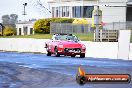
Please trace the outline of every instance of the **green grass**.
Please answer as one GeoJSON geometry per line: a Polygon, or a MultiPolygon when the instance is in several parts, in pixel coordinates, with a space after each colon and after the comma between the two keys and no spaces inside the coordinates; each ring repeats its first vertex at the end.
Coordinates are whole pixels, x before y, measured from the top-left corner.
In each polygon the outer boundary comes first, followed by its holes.
{"type": "Polygon", "coordinates": [[[90,33],[86,34],[73,34],[76,35],[80,40],[85,41],[94,41],[94,34],[93,33],[90,33]]]}
{"type": "MultiPolygon", "coordinates": [[[[30,38],[43,39],[51,39],[52,35],[53,34],[33,34],[35,35],[31,35],[17,36],[3,36],[0,38],[30,38]]],[[[94,34],[93,33],[89,33],[87,34],[73,34],[76,35],[80,40],[85,41],[93,41],[94,39],[94,34]]]]}
{"type": "Polygon", "coordinates": [[[49,34],[35,34],[33,35],[27,35],[21,36],[23,35],[19,36],[4,36],[1,38],[30,38],[43,39],[49,39],[53,36],[49,34]]]}

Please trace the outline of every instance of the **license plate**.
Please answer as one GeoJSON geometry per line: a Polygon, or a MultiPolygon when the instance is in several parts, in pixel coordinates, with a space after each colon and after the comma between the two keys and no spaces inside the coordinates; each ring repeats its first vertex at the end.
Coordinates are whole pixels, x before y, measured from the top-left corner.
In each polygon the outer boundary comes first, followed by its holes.
{"type": "Polygon", "coordinates": [[[80,51],[76,51],[73,53],[80,53],[80,51]]]}
{"type": "Polygon", "coordinates": [[[69,51],[69,52],[78,53],[80,53],[80,51],[70,50],[69,51]]]}
{"type": "Polygon", "coordinates": [[[74,50],[69,50],[69,52],[74,52],[74,50]]]}

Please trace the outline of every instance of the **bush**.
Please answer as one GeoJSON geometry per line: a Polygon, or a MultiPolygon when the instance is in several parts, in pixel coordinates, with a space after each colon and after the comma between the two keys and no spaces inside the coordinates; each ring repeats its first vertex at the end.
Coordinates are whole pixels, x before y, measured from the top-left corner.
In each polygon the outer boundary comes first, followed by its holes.
{"type": "Polygon", "coordinates": [[[0,36],[2,36],[2,32],[0,32],[0,36]]]}
{"type": "Polygon", "coordinates": [[[36,21],[34,25],[34,29],[35,33],[41,33],[46,34],[50,33],[50,20],[46,19],[41,19],[37,21],[36,21]]]}
{"type": "Polygon", "coordinates": [[[50,24],[51,22],[58,23],[72,23],[74,19],[64,18],[49,18],[47,19],[41,19],[35,22],[34,27],[35,34],[36,33],[45,34],[49,34],[50,32],[50,24]]]}
{"type": "Polygon", "coordinates": [[[68,18],[51,18],[51,20],[50,18],[51,22],[58,23],[71,23],[75,20],[74,19],[68,18]]]}
{"type": "Polygon", "coordinates": [[[16,29],[10,26],[6,26],[3,32],[4,37],[5,36],[9,36],[16,35],[16,29]]]}

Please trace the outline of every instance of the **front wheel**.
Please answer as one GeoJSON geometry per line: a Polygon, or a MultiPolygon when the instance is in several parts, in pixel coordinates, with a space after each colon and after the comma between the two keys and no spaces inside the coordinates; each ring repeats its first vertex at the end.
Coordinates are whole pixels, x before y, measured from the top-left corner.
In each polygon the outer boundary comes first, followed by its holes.
{"type": "Polygon", "coordinates": [[[57,46],[54,50],[55,56],[57,57],[61,56],[60,55],[58,52],[57,46]]]}
{"type": "Polygon", "coordinates": [[[71,55],[71,57],[75,57],[77,55],[71,55]]]}
{"type": "Polygon", "coordinates": [[[45,47],[47,51],[47,56],[51,56],[51,51],[50,53],[47,45],[45,45],[45,47]]]}
{"type": "Polygon", "coordinates": [[[85,53],[83,54],[82,55],[81,53],[80,58],[85,58],[85,53]]]}

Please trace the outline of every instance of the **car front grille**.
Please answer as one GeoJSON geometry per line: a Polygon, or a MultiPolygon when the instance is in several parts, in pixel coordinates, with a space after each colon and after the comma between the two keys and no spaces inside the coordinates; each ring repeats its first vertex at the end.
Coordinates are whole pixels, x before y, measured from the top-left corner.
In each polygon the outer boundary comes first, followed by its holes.
{"type": "Polygon", "coordinates": [[[79,48],[65,48],[64,51],[67,52],[80,52],[82,50],[79,48]]]}

